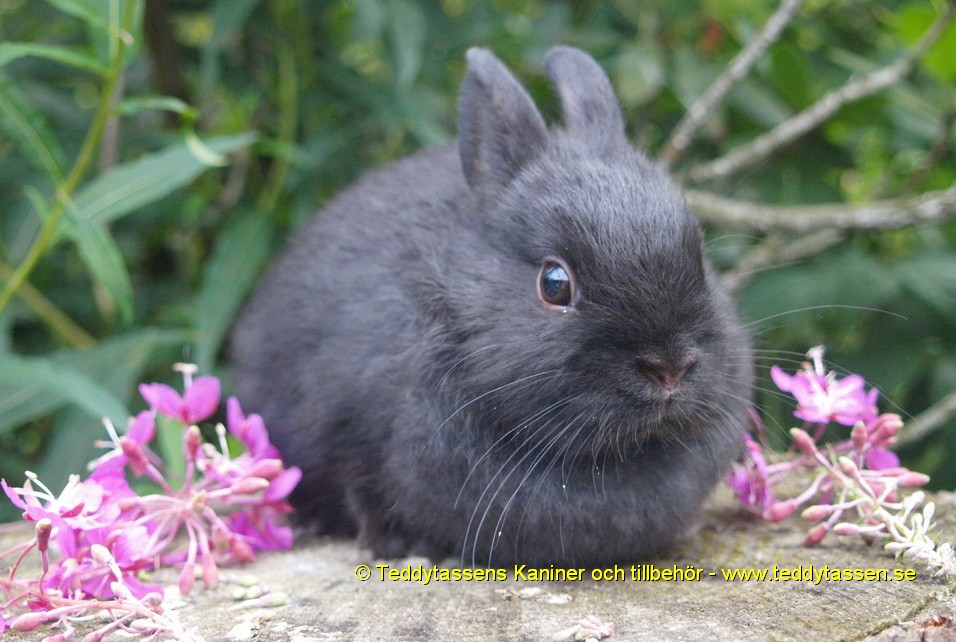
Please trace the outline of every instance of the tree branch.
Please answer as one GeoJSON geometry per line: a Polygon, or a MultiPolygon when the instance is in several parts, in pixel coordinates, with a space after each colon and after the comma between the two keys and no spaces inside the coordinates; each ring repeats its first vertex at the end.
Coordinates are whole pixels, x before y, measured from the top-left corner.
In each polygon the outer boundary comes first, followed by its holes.
{"type": "Polygon", "coordinates": [[[802,4],[803,0],[783,0],[780,6],[746,48],[741,50],[698,100],[689,109],[685,116],[678,124],[665,145],[659,158],[668,168],[678,161],[693,140],[695,135],[714,109],[722,102],[733,88],[742,80],[757,61],[778,38],[782,30],[791,20],[802,4]]]}
{"type": "Polygon", "coordinates": [[[944,190],[932,191],[918,195],[872,202],[859,205],[828,204],[797,206],[774,206],[736,200],[697,190],[685,190],[685,196],[690,207],[702,221],[726,227],[764,233],[776,230],[807,232],[828,228],[840,230],[898,228],[921,223],[939,223],[956,218],[956,186],[944,190]]]}
{"type": "Polygon", "coordinates": [[[825,122],[845,105],[875,94],[897,83],[913,71],[915,64],[942,35],[956,12],[956,2],[950,0],[944,10],[927,30],[915,47],[895,62],[849,82],[827,94],[804,110],[748,143],[715,160],[695,166],[687,174],[689,181],[698,183],[728,176],[760,161],[825,122]]]}
{"type": "Polygon", "coordinates": [[[943,398],[908,422],[897,440],[897,445],[905,445],[916,441],[931,433],[956,415],[956,390],[943,398]]]}

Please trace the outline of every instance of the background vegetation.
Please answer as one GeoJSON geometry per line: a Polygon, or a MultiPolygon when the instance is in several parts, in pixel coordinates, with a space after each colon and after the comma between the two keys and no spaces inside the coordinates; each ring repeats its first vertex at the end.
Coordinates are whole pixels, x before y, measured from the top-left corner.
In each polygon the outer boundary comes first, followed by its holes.
{"type": "Polygon", "coordinates": [[[823,343],[836,370],[859,372],[884,391],[880,407],[911,417],[936,404],[942,421],[922,421],[928,433],[900,449],[907,465],[932,475],[937,488],[956,488],[956,426],[951,413],[956,367],[956,31],[938,18],[953,8],[940,0],[790,0],[792,17],[778,38],[722,101],[714,101],[685,150],[670,138],[687,111],[779,8],[776,0],[513,1],[443,0],[3,0],[0,4],[0,283],[0,476],[19,483],[28,468],[56,487],[91,458],[104,412],[118,422],[143,406],[134,389],[139,380],[172,380],[171,363],[188,359],[229,382],[227,339],[230,323],[267,262],[302,222],[364,169],[454,137],[457,89],[469,45],[490,45],[553,116],[556,102],[540,70],[546,49],[561,42],[590,51],[608,71],[619,93],[635,145],[672,162],[708,228],[708,252],[737,287],[742,312],[756,330],[761,353],[758,403],[775,435],[794,422],[783,402],[767,392],[772,362],[794,370],[808,347],[823,343]],[[784,123],[834,90],[899,62],[907,63],[884,88],[851,101],[769,156],[714,179],[702,175],[700,167],[784,123]],[[900,220],[869,222],[856,207],[876,202],[900,220]],[[939,28],[931,48],[918,43],[932,23],[939,28]],[[913,196],[922,194],[930,205],[914,209],[913,196]],[[925,209],[930,220],[909,225],[925,209]]]}

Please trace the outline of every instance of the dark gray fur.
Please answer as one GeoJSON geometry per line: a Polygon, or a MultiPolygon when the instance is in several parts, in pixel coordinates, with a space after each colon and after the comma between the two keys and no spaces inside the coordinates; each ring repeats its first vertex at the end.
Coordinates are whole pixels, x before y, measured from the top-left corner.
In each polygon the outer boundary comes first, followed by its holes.
{"type": "Polygon", "coordinates": [[[668,176],[627,144],[620,111],[607,78],[590,56],[562,46],[550,51],[545,66],[565,109],[564,127],[549,132],[530,98],[500,61],[485,49],[471,49],[460,97],[458,144],[428,150],[371,173],[319,211],[266,276],[245,311],[233,338],[238,395],[247,410],[260,412],[288,463],[305,471],[292,502],[321,532],[354,533],[380,557],[421,554],[487,564],[596,565],[632,561],[666,551],[693,524],[701,504],[737,453],[746,423],[751,374],[749,340],[702,252],[699,226],[668,176]],[[572,267],[581,296],[566,313],[545,308],[534,289],[542,260],[559,256],[572,267]],[[671,396],[664,393],[660,375],[687,367],[671,396]]]}

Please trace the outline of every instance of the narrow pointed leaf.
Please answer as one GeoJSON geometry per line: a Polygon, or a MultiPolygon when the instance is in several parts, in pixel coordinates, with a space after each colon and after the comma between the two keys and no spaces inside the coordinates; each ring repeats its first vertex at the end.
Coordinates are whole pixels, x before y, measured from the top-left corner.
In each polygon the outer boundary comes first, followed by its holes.
{"type": "Polygon", "coordinates": [[[38,386],[45,395],[74,403],[96,419],[106,416],[117,426],[124,426],[130,414],[124,405],[114,395],[88,376],[70,367],[47,358],[26,358],[7,355],[0,364],[0,386],[24,386],[31,384],[38,386]]]}
{"type": "MultiPolygon", "coordinates": [[[[209,167],[192,152],[188,144],[183,142],[134,161],[120,165],[90,182],[77,193],[74,200],[80,216],[88,220],[103,223],[115,220],[164,197],[189,183],[209,167]]],[[[256,139],[255,133],[246,132],[241,134],[213,139],[205,143],[216,154],[226,154],[248,145],[256,139]]]]}
{"type": "Polygon", "coordinates": [[[73,49],[58,46],[24,42],[5,42],[0,44],[0,67],[16,59],[29,56],[43,58],[102,75],[106,73],[106,69],[96,60],[73,49]]]}
{"type": "Polygon", "coordinates": [[[116,306],[122,321],[127,324],[131,322],[133,317],[133,291],[128,271],[122,253],[103,223],[84,218],[72,207],[67,207],[66,226],[70,229],[68,233],[76,244],[83,261],[96,283],[103,287],[110,296],[116,306]]]}
{"type": "Polygon", "coordinates": [[[64,179],[64,153],[45,120],[18,88],[8,80],[0,78],[0,130],[4,131],[17,143],[27,159],[50,178],[53,183],[61,183],[64,179]]]}
{"type": "Polygon", "coordinates": [[[271,220],[266,214],[257,210],[249,210],[239,215],[230,227],[220,236],[195,300],[196,362],[201,372],[210,372],[225,335],[242,302],[254,283],[269,253],[272,235],[271,220]]]}

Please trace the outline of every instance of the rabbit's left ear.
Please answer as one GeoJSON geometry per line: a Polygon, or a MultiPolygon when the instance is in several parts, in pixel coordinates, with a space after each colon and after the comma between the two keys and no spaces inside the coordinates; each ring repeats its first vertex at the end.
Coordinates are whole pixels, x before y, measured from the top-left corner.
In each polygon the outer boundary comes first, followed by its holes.
{"type": "Polygon", "coordinates": [[[498,189],[510,183],[525,166],[540,153],[546,144],[547,134],[545,123],[530,97],[502,62],[486,49],[474,47],[467,51],[468,70],[462,84],[459,101],[459,153],[464,175],[471,189],[482,191],[498,189]]]}
{"type": "Polygon", "coordinates": [[[623,119],[619,105],[608,77],[592,57],[578,49],[558,45],[548,52],[545,62],[545,70],[559,96],[562,107],[565,129],[581,138],[591,148],[600,153],[606,152],[626,142],[623,119]]]}

